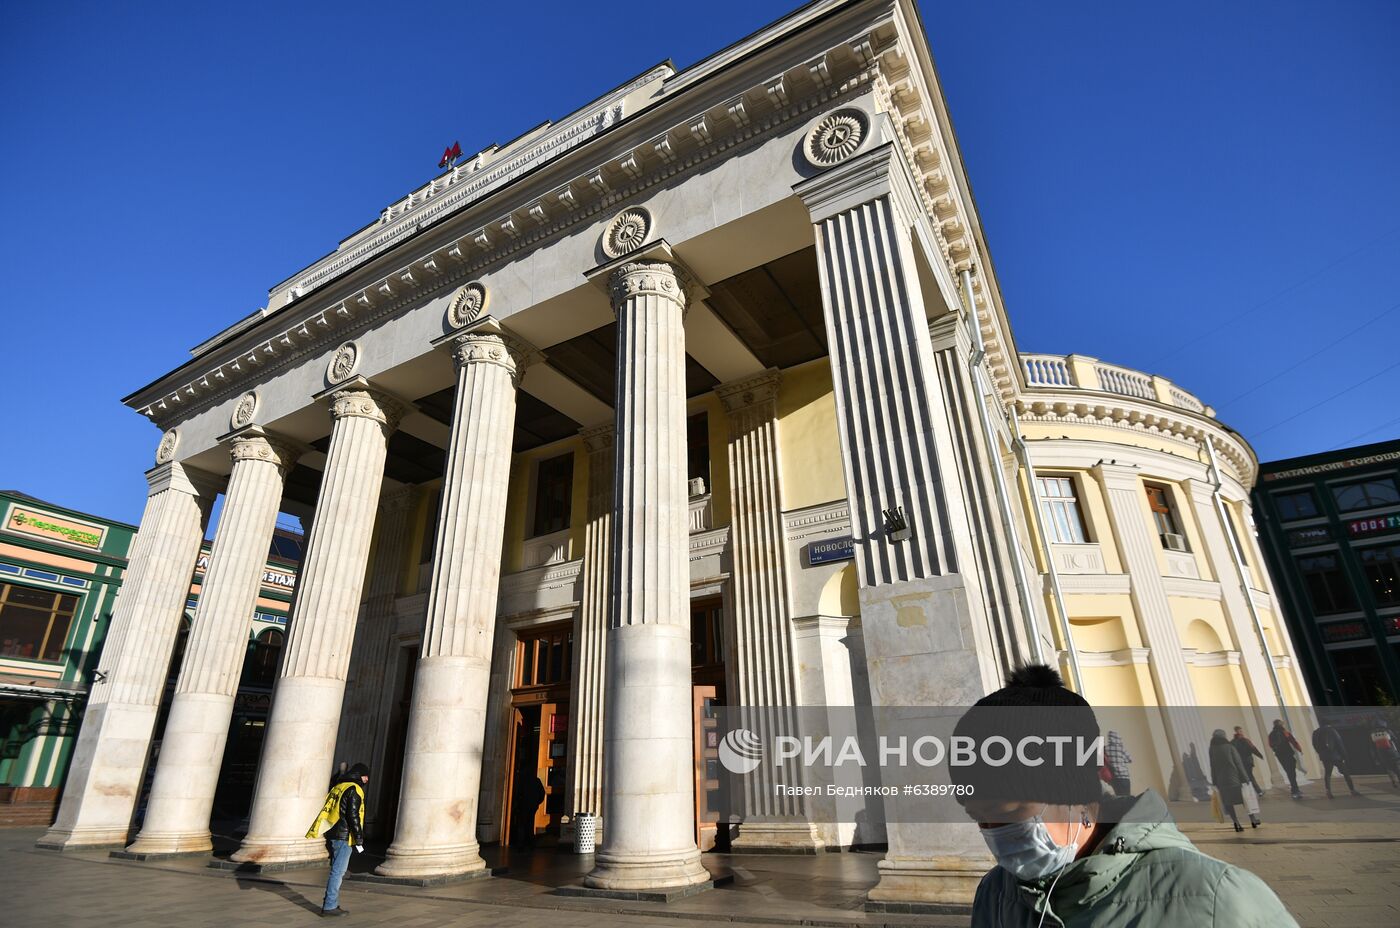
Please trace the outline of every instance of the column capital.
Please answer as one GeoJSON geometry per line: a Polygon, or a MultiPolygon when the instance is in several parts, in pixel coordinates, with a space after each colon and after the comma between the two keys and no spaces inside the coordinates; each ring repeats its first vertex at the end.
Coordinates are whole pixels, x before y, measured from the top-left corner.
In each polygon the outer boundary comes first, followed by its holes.
{"type": "Polygon", "coordinates": [[[776,368],[769,368],[759,373],[716,386],[715,391],[728,413],[733,413],[755,406],[776,401],[781,380],[781,371],[776,368]]]}
{"type": "Polygon", "coordinates": [[[230,457],[236,464],[241,461],[259,461],[275,465],[283,477],[308,449],[306,445],[256,426],[249,426],[225,437],[224,442],[229,448],[230,457]]]}
{"type": "Polygon", "coordinates": [[[615,307],[628,298],[651,295],[676,302],[684,311],[688,303],[686,274],[678,265],[669,261],[642,258],[631,260],[613,268],[607,277],[612,301],[615,307]]]}
{"type": "Polygon", "coordinates": [[[1130,489],[1137,490],[1140,486],[1140,469],[1129,465],[1107,462],[1100,460],[1092,469],[1100,478],[1107,489],[1130,489]]]}
{"type": "Polygon", "coordinates": [[[411,510],[416,500],[417,487],[410,485],[391,488],[387,488],[381,492],[379,507],[380,512],[386,514],[411,510]]]}
{"type": "Polygon", "coordinates": [[[527,367],[542,358],[541,353],[526,341],[502,327],[494,317],[485,317],[467,329],[454,333],[449,341],[454,361],[459,371],[473,364],[491,364],[504,368],[510,375],[514,386],[518,387],[527,367]]]}
{"type": "Polygon", "coordinates": [[[159,464],[145,473],[148,483],[148,495],[153,496],[165,490],[174,490],[199,498],[212,499],[225,484],[223,478],[195,467],[175,461],[159,464]]]}
{"type": "Polygon", "coordinates": [[[329,399],[333,419],[337,420],[349,417],[360,417],[372,419],[380,423],[388,434],[395,430],[403,416],[410,411],[409,404],[373,386],[362,377],[355,377],[320,394],[318,398],[329,399]]]}
{"type": "Polygon", "coordinates": [[[913,182],[893,142],[886,142],[793,186],[793,190],[810,212],[814,224],[862,204],[888,196],[899,205],[909,221],[922,214],[913,182]]]}
{"type": "Polygon", "coordinates": [[[591,454],[605,451],[613,447],[615,436],[615,426],[612,422],[582,429],[578,432],[584,442],[586,450],[591,454]]]}

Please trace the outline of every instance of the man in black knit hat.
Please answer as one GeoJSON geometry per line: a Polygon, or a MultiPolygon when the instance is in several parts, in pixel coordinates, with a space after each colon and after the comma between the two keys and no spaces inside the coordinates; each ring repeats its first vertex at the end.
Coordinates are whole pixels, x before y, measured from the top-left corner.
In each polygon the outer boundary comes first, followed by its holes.
{"type": "Polygon", "coordinates": [[[340,888],[348,867],[351,851],[363,852],[364,808],[365,797],[364,788],[369,782],[369,769],[365,764],[357,763],[335,777],[319,814],[306,834],[306,838],[325,837],[330,858],[330,870],[321,913],[322,917],[338,917],[349,913],[338,905],[340,888]],[[325,831],[321,832],[322,826],[329,826],[325,831]]]}
{"type": "Polygon", "coordinates": [[[1030,665],[1012,672],[1005,687],[979,700],[958,722],[954,734],[980,742],[1004,739],[1017,747],[1009,763],[989,764],[981,751],[971,764],[950,767],[954,784],[964,788],[963,807],[976,822],[998,865],[982,879],[974,899],[973,926],[1044,926],[1192,925],[1296,927],[1296,923],[1270,888],[1252,873],[1201,854],[1173,824],[1164,801],[1153,791],[1121,798],[1105,792],[1098,775],[1100,732],[1093,710],[1083,698],[1065,687],[1058,673],[1046,665],[1030,665]]]}

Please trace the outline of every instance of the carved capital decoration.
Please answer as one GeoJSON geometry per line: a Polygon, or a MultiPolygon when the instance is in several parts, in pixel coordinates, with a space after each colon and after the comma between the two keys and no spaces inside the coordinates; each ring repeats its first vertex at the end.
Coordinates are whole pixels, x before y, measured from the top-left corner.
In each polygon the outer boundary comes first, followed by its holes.
{"type": "Polygon", "coordinates": [[[172,428],[163,434],[155,454],[155,464],[160,465],[167,464],[174,460],[179,438],[178,430],[172,428]]]}
{"type": "Polygon", "coordinates": [[[378,391],[361,388],[350,388],[335,392],[332,396],[332,417],[337,420],[347,417],[360,417],[372,419],[382,424],[387,434],[394,431],[406,410],[400,402],[378,391]]]}
{"type": "Polygon", "coordinates": [[[259,395],[255,389],[243,395],[235,406],[230,419],[230,428],[238,429],[248,425],[252,422],[257,410],[259,402],[259,395]]]}
{"type": "Polygon", "coordinates": [[[360,353],[357,344],[352,340],[341,345],[336,351],[329,362],[326,375],[328,382],[332,384],[342,383],[354,375],[358,367],[360,353]]]}
{"type": "Polygon", "coordinates": [[[714,389],[727,411],[731,413],[768,403],[776,402],[782,374],[776,369],[768,369],[758,374],[718,386],[714,389]]]}
{"type": "Polygon", "coordinates": [[[475,321],[485,310],[488,300],[488,290],[478,281],[472,281],[462,286],[455,295],[447,311],[446,318],[450,328],[459,329],[475,321]]]}
{"type": "Polygon", "coordinates": [[[824,168],[839,164],[852,156],[870,134],[868,117],[863,110],[855,108],[844,108],[833,112],[822,119],[810,130],[804,142],[802,150],[807,160],[815,167],[824,168]]]}
{"type": "Polygon", "coordinates": [[[581,430],[580,435],[584,442],[586,450],[591,454],[607,451],[613,447],[615,436],[615,426],[609,423],[581,430]]]}
{"type": "Polygon", "coordinates": [[[609,279],[611,297],[615,308],[627,299],[640,296],[653,295],[676,302],[684,309],[687,304],[687,295],[682,272],[674,265],[664,261],[642,260],[621,265],[613,271],[609,279]]]}
{"type": "Polygon", "coordinates": [[[601,241],[602,252],[609,258],[617,258],[636,250],[645,243],[652,229],[652,219],[649,211],[642,207],[629,207],[616,215],[609,223],[604,232],[601,241]]]}
{"type": "Polygon", "coordinates": [[[513,386],[518,387],[526,369],[534,359],[534,351],[526,344],[510,336],[494,332],[463,334],[453,339],[452,348],[454,360],[460,369],[472,364],[494,364],[507,370],[511,377],[513,386]]]}
{"type": "Polygon", "coordinates": [[[236,437],[232,440],[230,454],[233,462],[252,461],[265,462],[277,466],[283,477],[301,455],[302,450],[291,443],[265,435],[248,435],[236,437]]]}

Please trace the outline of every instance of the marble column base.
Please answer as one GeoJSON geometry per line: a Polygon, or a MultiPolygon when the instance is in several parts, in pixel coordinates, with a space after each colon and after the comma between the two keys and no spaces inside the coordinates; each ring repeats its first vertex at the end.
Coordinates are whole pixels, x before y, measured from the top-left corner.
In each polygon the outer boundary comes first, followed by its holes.
{"type": "Polygon", "coordinates": [[[374,870],[378,876],[407,880],[445,880],[456,877],[465,877],[486,872],[487,868],[479,853],[479,845],[474,842],[469,845],[415,849],[400,849],[390,848],[383,863],[374,870]]]}
{"type": "Polygon", "coordinates": [[[249,832],[232,861],[260,865],[297,863],[325,863],[326,853],[323,838],[305,839],[304,835],[316,818],[330,785],[339,714],[345,681],[320,677],[282,677],[277,686],[262,753],[249,832]]]}
{"type": "Polygon", "coordinates": [[[210,832],[207,828],[201,831],[158,833],[154,833],[143,830],[138,836],[137,840],[126,848],[126,853],[140,859],[153,859],[162,857],[187,856],[212,852],[213,846],[210,832]]]}
{"type": "Polygon", "coordinates": [[[128,850],[141,855],[178,854],[211,849],[209,823],[234,702],[234,697],[219,694],[181,692],[176,694],[165,729],[162,750],[141,832],[128,850]]]}
{"type": "Polygon", "coordinates": [[[739,825],[737,835],[731,842],[731,853],[801,854],[816,854],[825,851],[825,844],[819,836],[811,823],[799,822],[744,822],[739,825]]]}
{"type": "Polygon", "coordinates": [[[712,881],[709,872],[701,865],[699,849],[693,846],[688,849],[681,849],[671,854],[660,852],[636,855],[613,855],[600,850],[595,856],[595,868],[583,878],[583,887],[615,891],[643,891],[692,886],[712,881]]]}
{"type": "Polygon", "coordinates": [[[901,906],[928,906],[927,911],[938,911],[937,907],[947,906],[955,912],[971,905],[977,888],[983,877],[996,863],[990,855],[982,856],[938,856],[915,858],[888,856],[878,864],[879,883],[868,892],[868,909],[896,911],[901,906]]]}
{"type": "Polygon", "coordinates": [[[54,850],[124,847],[129,838],[131,817],[143,778],[157,706],[102,703],[89,709],[70,764],[70,775],[65,787],[65,796],[55,823],[35,846],[54,850]]]}

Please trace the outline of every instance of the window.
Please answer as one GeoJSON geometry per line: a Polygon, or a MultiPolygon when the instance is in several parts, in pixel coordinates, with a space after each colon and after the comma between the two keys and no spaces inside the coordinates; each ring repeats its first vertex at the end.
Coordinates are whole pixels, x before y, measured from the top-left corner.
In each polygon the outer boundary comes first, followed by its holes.
{"type": "Polygon", "coordinates": [[[703,479],[706,493],[711,490],[710,456],[708,422],[708,414],[702,413],[689,417],[687,425],[688,480],[703,479]]]}
{"type": "Polygon", "coordinates": [[[278,629],[266,629],[250,642],[244,664],[241,685],[272,688],[282,649],[285,641],[285,633],[278,629]]]}
{"type": "Polygon", "coordinates": [[[1330,553],[1296,557],[1298,569],[1315,614],[1324,615],[1357,610],[1357,604],[1352,590],[1341,568],[1336,554],[1330,553]]]}
{"type": "Polygon", "coordinates": [[[1351,484],[1331,487],[1339,511],[1346,512],[1391,505],[1400,505],[1400,490],[1392,477],[1373,479],[1351,484]]]}
{"type": "Polygon", "coordinates": [[[436,536],[441,498],[441,488],[436,488],[429,494],[427,515],[424,524],[424,533],[422,539],[420,565],[429,563],[433,560],[435,553],[436,536]]]}
{"type": "MultiPolygon", "coordinates": [[[[1171,500],[1171,495],[1168,487],[1152,484],[1146,484],[1145,490],[1159,536],[1165,536],[1169,535],[1181,537],[1178,521],[1171,500]]],[[[1183,540],[1181,550],[1185,550],[1183,540]]],[[[1163,543],[1167,544],[1164,537],[1163,543]]]]}
{"type": "Polygon", "coordinates": [[[517,647],[517,687],[541,686],[567,683],[571,676],[572,632],[570,626],[565,625],[521,633],[517,647]]]}
{"type": "Polygon", "coordinates": [[[1274,494],[1273,498],[1280,515],[1281,520],[1286,521],[1315,517],[1321,514],[1318,508],[1316,499],[1312,491],[1308,489],[1274,494]]]}
{"type": "Polygon", "coordinates": [[[722,601],[717,598],[693,602],[691,607],[692,667],[712,667],[724,664],[723,620],[722,601]]]}
{"type": "Polygon", "coordinates": [[[1378,606],[1387,606],[1400,605],[1400,545],[1387,545],[1377,547],[1358,549],[1357,553],[1372,596],[1378,606]]]}
{"type": "Polygon", "coordinates": [[[539,462],[537,469],[534,521],[532,537],[553,533],[569,527],[571,510],[573,474],[573,452],[539,462]]]}
{"type": "Polygon", "coordinates": [[[78,605],[77,596],[0,583],[0,656],[26,658],[49,661],[62,660],[62,649],[78,605]]]}
{"type": "Polygon", "coordinates": [[[1043,476],[1037,478],[1042,501],[1042,514],[1051,543],[1072,544],[1086,543],[1086,534],[1073,478],[1066,476],[1043,476]]]}
{"type": "Polygon", "coordinates": [[[1374,645],[1326,651],[1336,673],[1340,689],[1340,700],[1344,705],[1363,706],[1387,705],[1393,703],[1395,694],[1391,692],[1380,659],[1380,653],[1374,645]]]}

